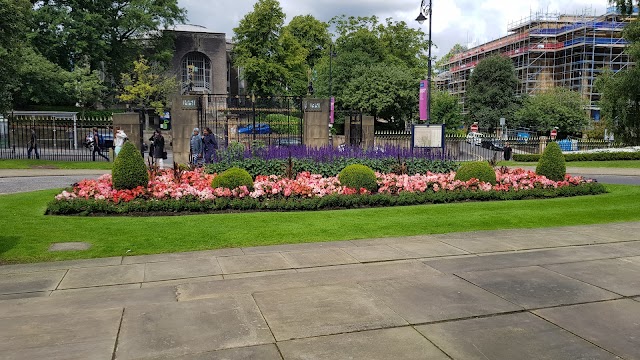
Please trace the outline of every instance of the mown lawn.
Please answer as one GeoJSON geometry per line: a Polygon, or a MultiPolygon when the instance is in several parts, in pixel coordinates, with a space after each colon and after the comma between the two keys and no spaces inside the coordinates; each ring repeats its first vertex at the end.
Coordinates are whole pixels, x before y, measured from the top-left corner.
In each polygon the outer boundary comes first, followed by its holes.
{"type": "Polygon", "coordinates": [[[610,192],[604,195],[538,200],[491,202],[476,202],[384,208],[307,212],[288,212],[234,213],[179,216],[131,217],[60,217],[43,215],[47,204],[59,190],[51,190],[0,196],[0,263],[13,263],[160,253],[233,247],[357,239],[497,229],[532,228],[631,221],[640,221],[640,186],[606,185],[610,192]],[[84,241],[94,244],[90,251],[51,253],[47,251],[50,243],[84,241]]]}
{"type": "Polygon", "coordinates": [[[100,161],[92,162],[57,161],[29,159],[0,159],[0,169],[35,169],[39,168],[54,169],[96,169],[111,170],[113,162],[100,161]]]}

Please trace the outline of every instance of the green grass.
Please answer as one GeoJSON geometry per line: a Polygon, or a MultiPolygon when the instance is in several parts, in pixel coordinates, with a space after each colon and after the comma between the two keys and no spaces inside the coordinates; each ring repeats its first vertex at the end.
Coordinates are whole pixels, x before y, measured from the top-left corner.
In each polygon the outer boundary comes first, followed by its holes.
{"type": "MultiPolygon", "coordinates": [[[[617,161],[586,161],[566,162],[566,167],[596,168],[621,168],[636,169],[640,168],[640,160],[619,160],[617,161]]],[[[537,166],[537,162],[524,162],[504,161],[498,162],[498,166],[518,167],[529,166],[537,166]]]]}
{"type": "Polygon", "coordinates": [[[312,212],[285,212],[235,213],[179,216],[129,217],[60,217],[43,215],[47,204],[58,191],[52,190],[0,196],[0,260],[4,263],[14,263],[160,253],[233,247],[357,239],[497,229],[532,228],[631,221],[640,221],[640,186],[606,185],[610,192],[602,195],[538,200],[491,202],[474,202],[450,204],[312,212]],[[47,249],[52,242],[86,241],[94,245],[89,251],[48,253],[47,249]]]}
{"type": "Polygon", "coordinates": [[[113,163],[104,161],[88,162],[59,161],[28,159],[2,159],[0,162],[0,169],[35,169],[39,168],[54,169],[91,169],[110,170],[113,163]]]}

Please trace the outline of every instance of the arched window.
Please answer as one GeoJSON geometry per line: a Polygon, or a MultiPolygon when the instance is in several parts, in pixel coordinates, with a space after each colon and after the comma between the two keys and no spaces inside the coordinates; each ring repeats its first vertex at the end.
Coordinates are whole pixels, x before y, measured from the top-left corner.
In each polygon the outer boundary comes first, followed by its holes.
{"type": "Polygon", "coordinates": [[[205,55],[199,52],[190,52],[183,57],[181,68],[182,72],[182,94],[191,91],[209,93],[211,92],[211,64],[209,58],[205,55]]]}

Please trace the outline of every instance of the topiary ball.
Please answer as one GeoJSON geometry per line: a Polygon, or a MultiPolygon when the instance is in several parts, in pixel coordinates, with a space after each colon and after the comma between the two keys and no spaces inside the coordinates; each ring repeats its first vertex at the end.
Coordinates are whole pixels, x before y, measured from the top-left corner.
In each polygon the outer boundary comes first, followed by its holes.
{"type": "Polygon", "coordinates": [[[477,179],[481,182],[486,182],[495,185],[497,181],[495,172],[493,168],[486,162],[467,162],[462,164],[456,173],[455,180],[467,181],[473,178],[477,179]]]}
{"type": "Polygon", "coordinates": [[[241,186],[246,186],[250,191],[253,190],[253,180],[250,174],[246,170],[239,168],[230,168],[214,177],[212,184],[212,188],[223,188],[234,189],[241,186]]]}
{"type": "Polygon", "coordinates": [[[371,192],[377,191],[378,187],[376,175],[372,169],[364,165],[354,164],[346,167],[339,173],[338,178],[341,184],[346,187],[358,190],[362,188],[366,189],[371,192]]]}
{"type": "Polygon", "coordinates": [[[113,188],[118,190],[129,189],[133,189],[139,186],[147,187],[149,182],[149,175],[143,158],[139,150],[130,142],[125,142],[121,150],[115,159],[112,169],[112,178],[113,188]]]}
{"type": "Polygon", "coordinates": [[[564,180],[566,173],[566,165],[564,156],[558,143],[552,142],[548,143],[540,159],[536,168],[536,174],[544,176],[553,181],[560,181],[564,180]]]}

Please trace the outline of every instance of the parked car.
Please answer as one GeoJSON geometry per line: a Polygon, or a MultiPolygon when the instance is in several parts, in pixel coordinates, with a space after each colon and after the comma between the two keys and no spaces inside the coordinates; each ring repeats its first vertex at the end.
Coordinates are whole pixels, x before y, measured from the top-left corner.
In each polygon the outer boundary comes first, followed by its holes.
{"type": "Polygon", "coordinates": [[[261,123],[259,123],[255,125],[255,130],[253,125],[251,124],[247,126],[239,128],[238,131],[239,134],[271,134],[271,129],[269,125],[270,124],[261,123]]]}
{"type": "Polygon", "coordinates": [[[499,151],[503,151],[504,147],[504,143],[500,140],[486,138],[481,140],[481,147],[484,148],[491,150],[499,151]]]}
{"type": "Polygon", "coordinates": [[[279,138],[274,140],[273,145],[277,147],[285,147],[298,146],[302,145],[302,140],[298,137],[289,137],[285,138],[279,138]]]}
{"type": "Polygon", "coordinates": [[[475,132],[469,132],[466,138],[466,142],[477,146],[481,145],[482,138],[484,137],[484,134],[475,132]]]}

